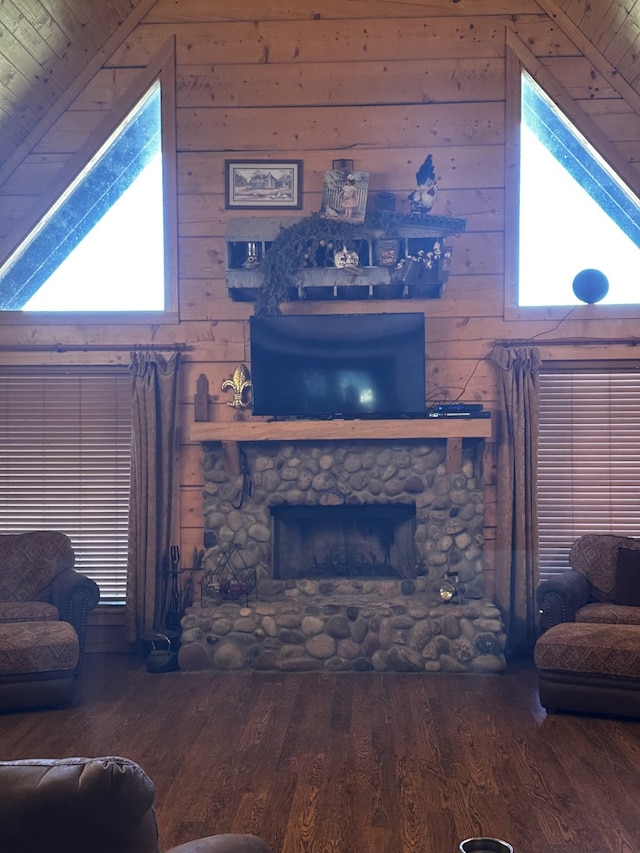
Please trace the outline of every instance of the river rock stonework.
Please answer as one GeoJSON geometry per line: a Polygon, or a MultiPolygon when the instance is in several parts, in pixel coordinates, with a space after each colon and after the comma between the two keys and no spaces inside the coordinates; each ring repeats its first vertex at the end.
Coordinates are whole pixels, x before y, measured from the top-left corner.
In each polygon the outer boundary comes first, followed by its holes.
{"type": "Polygon", "coordinates": [[[302,671],[306,670],[432,672],[499,672],[505,668],[505,637],[499,611],[492,602],[483,600],[482,556],[484,516],[483,487],[478,470],[482,441],[465,442],[461,471],[446,472],[444,441],[394,443],[379,441],[346,442],[250,443],[243,445],[243,475],[229,474],[220,445],[205,445],[205,567],[210,573],[225,563],[225,555],[237,548],[230,565],[256,571],[257,591],[232,601],[205,592],[183,616],[180,659],[182,669],[302,671]],[[415,505],[414,565],[402,567],[401,578],[338,577],[274,580],[271,507],[285,505],[328,506],[401,503],[415,505]],[[457,571],[465,592],[461,602],[442,603],[438,589],[446,572],[457,571]]]}
{"type": "Polygon", "coordinates": [[[416,592],[409,596],[402,595],[398,581],[385,582],[386,588],[367,591],[366,584],[359,595],[351,591],[338,600],[328,588],[321,592],[317,583],[312,581],[285,589],[283,597],[273,601],[227,602],[190,608],[182,621],[182,635],[179,661],[182,669],[310,671],[483,672],[499,672],[505,669],[503,626],[498,609],[491,602],[475,601],[462,604],[429,603],[422,588],[424,579],[418,579],[416,592]]]}

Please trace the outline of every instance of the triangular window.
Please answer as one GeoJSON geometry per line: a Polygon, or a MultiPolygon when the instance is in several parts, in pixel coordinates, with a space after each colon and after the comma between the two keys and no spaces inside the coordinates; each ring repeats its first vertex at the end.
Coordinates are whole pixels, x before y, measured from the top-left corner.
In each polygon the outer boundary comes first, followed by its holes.
{"type": "Polygon", "coordinates": [[[160,81],[156,81],[37,225],[0,268],[0,309],[13,311],[84,312],[163,311],[165,307],[164,218],[160,81]]]}
{"type": "Polygon", "coordinates": [[[640,289],[637,272],[640,268],[640,205],[637,198],[575,127],[526,72],[522,72],[521,94],[519,268],[519,306],[569,306],[596,301],[611,305],[640,303],[640,289]],[[600,296],[598,290],[605,290],[607,294],[600,298],[588,298],[600,296]]]}

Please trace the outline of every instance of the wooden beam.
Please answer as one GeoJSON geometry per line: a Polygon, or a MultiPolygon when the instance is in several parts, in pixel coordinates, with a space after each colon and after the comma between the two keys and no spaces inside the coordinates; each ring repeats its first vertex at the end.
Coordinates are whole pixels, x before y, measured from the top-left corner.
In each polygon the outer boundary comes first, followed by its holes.
{"type": "Polygon", "coordinates": [[[222,440],[222,448],[227,470],[232,476],[239,476],[241,468],[240,463],[240,444],[236,441],[222,440]]]}
{"type": "Polygon", "coordinates": [[[492,434],[491,418],[467,418],[447,417],[386,420],[365,420],[289,421],[273,422],[254,420],[240,422],[212,423],[191,423],[189,440],[196,442],[223,441],[237,442],[248,441],[309,441],[332,440],[376,440],[417,439],[430,440],[460,438],[490,438],[492,434]]]}
{"type": "Polygon", "coordinates": [[[429,440],[446,439],[446,466],[449,473],[460,471],[462,463],[462,444],[464,438],[491,438],[492,430],[491,419],[457,418],[386,420],[286,421],[282,422],[251,421],[219,423],[195,422],[190,429],[190,440],[199,442],[220,441],[229,474],[236,476],[240,474],[240,443],[248,441],[309,441],[332,440],[404,440],[418,439],[429,440]]]}
{"type": "Polygon", "coordinates": [[[446,455],[446,467],[448,472],[452,473],[460,471],[462,466],[462,438],[447,438],[446,455]]]}

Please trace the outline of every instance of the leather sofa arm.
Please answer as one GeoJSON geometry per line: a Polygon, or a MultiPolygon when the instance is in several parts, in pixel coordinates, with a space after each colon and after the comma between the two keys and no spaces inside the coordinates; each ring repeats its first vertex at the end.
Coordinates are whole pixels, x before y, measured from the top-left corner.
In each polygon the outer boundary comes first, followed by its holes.
{"type": "Polygon", "coordinates": [[[270,849],[264,841],[255,835],[231,834],[220,834],[191,841],[170,849],[165,853],[270,853],[270,849]]]}
{"type": "Polygon", "coordinates": [[[87,576],[73,569],[66,569],[57,574],[51,584],[51,601],[57,607],[61,620],[71,623],[78,634],[80,656],[77,671],[79,671],[82,662],[86,641],[86,629],[88,612],[97,606],[100,598],[100,590],[98,584],[87,576]]]}
{"type": "Polygon", "coordinates": [[[152,781],[135,762],[117,755],[94,758],[73,757],[65,759],[27,759],[0,763],[0,793],[2,805],[0,809],[0,850],[13,853],[32,853],[37,850],[53,853],[157,853],[157,825],[153,808],[155,789],[152,781]]]}
{"type": "Polygon", "coordinates": [[[590,601],[590,586],[586,577],[575,570],[567,570],[556,577],[543,581],[539,586],[536,592],[536,597],[540,612],[540,627],[543,632],[558,623],[575,621],[576,611],[590,601]]]}
{"type": "MultiPolygon", "coordinates": [[[[137,763],[122,756],[106,756],[97,758],[75,757],[64,759],[27,759],[15,761],[0,761],[0,849],[17,853],[32,853],[37,850],[53,853],[158,853],[158,832],[154,807],[155,789],[152,781],[137,763]]],[[[269,847],[258,836],[226,833],[194,840],[175,847],[166,853],[270,853],[269,847]]]]}

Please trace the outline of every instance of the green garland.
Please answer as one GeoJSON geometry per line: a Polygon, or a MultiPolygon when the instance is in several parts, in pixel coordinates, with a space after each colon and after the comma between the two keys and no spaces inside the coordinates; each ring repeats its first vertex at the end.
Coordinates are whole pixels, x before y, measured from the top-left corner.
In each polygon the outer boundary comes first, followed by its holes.
{"type": "Polygon", "coordinates": [[[258,316],[281,314],[280,304],[288,300],[290,288],[297,287],[300,270],[306,266],[318,266],[317,259],[320,250],[329,245],[340,248],[344,245],[349,250],[353,250],[357,240],[370,240],[377,236],[397,236],[397,225],[401,223],[401,218],[392,213],[385,212],[367,216],[363,224],[325,218],[316,213],[300,219],[288,226],[282,227],[262,259],[260,270],[262,281],[253,312],[258,316]]]}
{"type": "Polygon", "coordinates": [[[318,251],[330,244],[344,244],[348,249],[353,250],[355,240],[365,238],[366,230],[363,224],[323,218],[317,213],[301,219],[286,227],[282,227],[264,256],[260,266],[262,281],[255,307],[255,314],[259,316],[280,314],[280,303],[287,301],[290,288],[297,287],[300,270],[306,266],[317,266],[318,251]]]}

